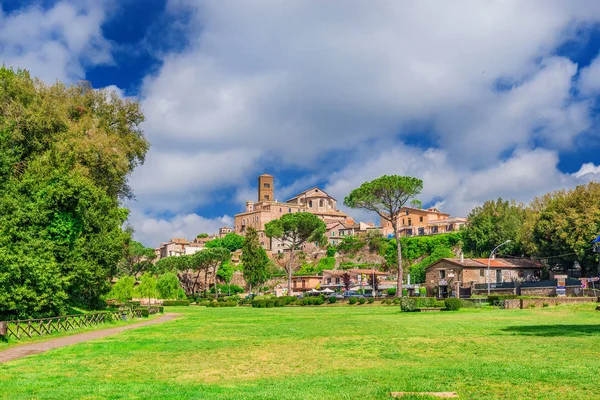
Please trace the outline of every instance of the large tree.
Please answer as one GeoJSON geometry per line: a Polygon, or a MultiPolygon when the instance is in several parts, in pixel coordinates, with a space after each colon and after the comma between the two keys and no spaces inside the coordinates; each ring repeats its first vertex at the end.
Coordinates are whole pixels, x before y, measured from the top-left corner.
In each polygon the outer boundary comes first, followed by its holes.
{"type": "Polygon", "coordinates": [[[288,295],[292,294],[292,277],[295,270],[298,266],[295,262],[295,252],[301,248],[307,242],[315,242],[322,243],[326,228],[326,224],[315,215],[310,213],[292,213],[284,215],[278,219],[271,221],[265,225],[265,234],[270,238],[280,240],[289,254],[288,260],[285,265],[288,281],[288,295]]]}
{"type": "Polygon", "coordinates": [[[575,261],[581,266],[583,275],[596,276],[600,273],[598,260],[599,254],[592,251],[591,241],[600,234],[600,183],[592,182],[586,185],[581,185],[571,190],[560,190],[546,195],[533,201],[527,209],[526,218],[521,233],[524,246],[529,254],[546,260],[547,264],[553,269],[562,270],[573,267],[575,261]]]}
{"type": "Polygon", "coordinates": [[[463,230],[463,250],[468,256],[479,257],[488,257],[492,249],[508,240],[511,240],[507,244],[498,249],[498,254],[511,255],[521,255],[523,250],[521,245],[520,232],[525,215],[524,207],[513,200],[507,201],[500,198],[495,201],[494,200],[486,201],[483,205],[472,210],[468,217],[466,225],[463,230]]]}
{"type": "Polygon", "coordinates": [[[244,241],[244,237],[240,235],[233,233],[229,233],[222,238],[218,238],[208,241],[205,246],[207,248],[217,248],[219,247],[228,249],[231,253],[242,248],[244,241]]]}
{"type": "Polygon", "coordinates": [[[143,116],[137,103],[122,99],[113,92],[95,90],[86,82],[70,86],[59,83],[48,85],[31,78],[27,72],[0,67],[0,227],[0,317],[22,317],[48,316],[65,312],[69,304],[92,308],[101,306],[101,296],[110,290],[109,277],[116,273],[117,265],[123,254],[124,244],[131,236],[121,229],[129,213],[122,206],[122,200],[133,195],[126,181],[134,167],[143,162],[148,145],[140,129],[143,116]]]}
{"type": "Polygon", "coordinates": [[[156,258],[156,254],[153,248],[146,247],[141,243],[133,240],[129,240],[125,243],[123,256],[118,265],[118,270],[121,275],[124,275],[138,277],[147,270],[152,267],[154,259],[156,258]]]}
{"type": "Polygon", "coordinates": [[[398,230],[399,217],[401,210],[409,201],[414,199],[421,191],[423,187],[423,183],[420,179],[412,177],[393,175],[389,176],[385,175],[372,181],[363,183],[359,188],[353,190],[344,200],[344,204],[351,208],[368,210],[377,213],[382,219],[390,222],[397,241],[398,268],[397,297],[402,296],[402,284],[403,277],[402,254],[401,245],[399,241],[398,230]]]}
{"type": "Polygon", "coordinates": [[[258,287],[267,281],[269,276],[268,269],[269,260],[266,252],[259,242],[258,232],[254,228],[250,227],[247,230],[242,249],[241,261],[243,266],[243,271],[244,279],[248,286],[249,292],[251,292],[253,287],[258,287]]]}

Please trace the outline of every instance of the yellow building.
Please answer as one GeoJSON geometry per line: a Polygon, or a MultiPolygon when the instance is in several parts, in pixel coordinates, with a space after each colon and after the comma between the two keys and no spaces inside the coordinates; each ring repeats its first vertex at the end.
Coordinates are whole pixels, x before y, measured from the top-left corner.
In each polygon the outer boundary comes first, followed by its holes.
{"type": "MultiPolygon", "coordinates": [[[[398,219],[399,236],[415,236],[428,235],[458,231],[466,222],[466,218],[450,217],[450,214],[444,213],[435,208],[423,209],[405,207],[401,209],[398,219]]],[[[393,228],[389,221],[382,219],[381,224],[385,235],[393,234],[393,228]]]]}

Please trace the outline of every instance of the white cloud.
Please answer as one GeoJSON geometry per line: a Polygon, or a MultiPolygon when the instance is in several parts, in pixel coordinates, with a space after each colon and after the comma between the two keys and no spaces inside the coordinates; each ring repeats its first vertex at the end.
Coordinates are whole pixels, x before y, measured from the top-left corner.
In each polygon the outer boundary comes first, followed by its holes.
{"type": "Polygon", "coordinates": [[[233,219],[229,216],[225,215],[221,217],[210,219],[205,218],[194,213],[183,214],[179,214],[169,218],[161,218],[148,215],[133,209],[131,213],[128,222],[135,228],[134,236],[136,240],[142,242],[145,246],[157,248],[161,242],[167,241],[175,237],[193,239],[200,233],[216,233],[220,227],[225,226],[231,227],[233,223],[233,219]]]}
{"type": "Polygon", "coordinates": [[[91,1],[82,1],[74,2],[60,1],[47,10],[34,5],[9,14],[3,14],[0,8],[0,58],[3,63],[14,68],[28,69],[32,74],[47,82],[53,82],[57,79],[68,82],[85,77],[84,68],[89,65],[104,64],[112,62],[110,51],[110,44],[102,35],[101,26],[105,16],[105,11],[101,2],[91,1]]]}

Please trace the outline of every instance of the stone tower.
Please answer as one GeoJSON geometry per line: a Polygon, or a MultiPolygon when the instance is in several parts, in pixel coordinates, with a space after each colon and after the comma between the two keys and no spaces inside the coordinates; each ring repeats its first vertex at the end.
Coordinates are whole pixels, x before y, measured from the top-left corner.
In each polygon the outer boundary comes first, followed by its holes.
{"type": "Polygon", "coordinates": [[[258,177],[258,202],[267,201],[274,201],[274,176],[267,174],[263,174],[258,177]]]}

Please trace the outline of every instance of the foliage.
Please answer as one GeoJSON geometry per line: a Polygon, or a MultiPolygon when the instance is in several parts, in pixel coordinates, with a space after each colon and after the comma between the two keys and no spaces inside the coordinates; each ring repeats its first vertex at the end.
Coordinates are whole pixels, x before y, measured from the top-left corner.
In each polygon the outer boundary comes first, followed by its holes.
{"type": "Polygon", "coordinates": [[[322,242],[326,229],[325,223],[317,216],[311,213],[291,213],[284,215],[278,219],[268,222],[265,226],[265,233],[267,237],[279,239],[290,253],[288,262],[286,262],[285,267],[288,277],[288,293],[292,293],[292,276],[294,272],[298,267],[295,258],[296,251],[306,242],[322,242]]]}
{"type": "Polygon", "coordinates": [[[155,278],[152,274],[146,273],[140,277],[141,283],[136,289],[137,294],[142,298],[154,298],[158,297],[157,282],[155,278]]]}
{"type": "Polygon", "coordinates": [[[337,251],[335,246],[328,246],[327,248],[326,255],[328,258],[331,257],[335,257],[335,255],[337,251]]]}
{"type": "Polygon", "coordinates": [[[228,233],[222,238],[216,238],[207,242],[205,246],[207,248],[216,248],[220,247],[228,249],[231,252],[241,249],[244,243],[244,237],[240,235],[233,233],[228,233]]]}
{"type": "Polygon", "coordinates": [[[349,290],[352,282],[351,281],[351,276],[348,272],[344,272],[342,275],[342,280],[344,289],[347,291],[349,290]]]}
{"type": "Polygon", "coordinates": [[[201,239],[202,238],[208,238],[209,236],[209,234],[205,233],[201,233],[197,235],[197,238],[201,239]]]}
{"type": "Polygon", "coordinates": [[[505,255],[521,255],[523,250],[520,238],[520,231],[522,227],[525,216],[525,210],[523,206],[518,204],[514,201],[505,201],[500,198],[495,201],[486,201],[483,205],[472,210],[468,217],[467,223],[463,231],[463,250],[467,256],[474,257],[488,257],[493,248],[508,240],[512,241],[498,249],[498,254],[505,255]]]}
{"type": "Polygon", "coordinates": [[[356,304],[357,302],[357,298],[355,297],[350,297],[348,301],[350,305],[356,304]]]}
{"type": "Polygon", "coordinates": [[[600,234],[600,183],[592,182],[586,185],[581,185],[571,190],[563,190],[550,193],[543,197],[535,199],[527,209],[526,221],[521,232],[524,244],[529,254],[542,258],[551,257],[546,261],[553,270],[564,270],[573,266],[575,262],[579,263],[585,276],[593,276],[598,274],[598,258],[599,254],[592,251],[591,241],[600,234]]]}
{"type": "Polygon", "coordinates": [[[330,270],[334,269],[336,261],[337,260],[333,257],[324,257],[319,260],[317,269],[319,273],[323,271],[324,270],[330,270]]]}
{"type": "Polygon", "coordinates": [[[448,298],[444,300],[445,308],[448,310],[454,311],[459,310],[462,306],[462,302],[460,299],[456,298],[448,298]]]}
{"type": "MultiPolygon", "coordinates": [[[[390,176],[385,175],[372,181],[363,183],[359,188],[355,189],[345,198],[344,203],[347,207],[367,210],[377,213],[382,219],[390,222],[393,228],[395,238],[398,238],[398,218],[401,210],[407,202],[419,194],[423,188],[423,182],[419,179],[412,177],[394,175],[390,176]]],[[[397,247],[398,289],[397,294],[402,294],[403,269],[401,247],[401,243],[397,247]]]]}
{"type": "Polygon", "coordinates": [[[395,296],[397,291],[397,288],[390,288],[388,289],[387,290],[387,295],[390,296],[395,296]]]}
{"type": "Polygon", "coordinates": [[[368,299],[368,303],[371,304],[373,304],[375,302],[375,298],[373,297],[369,297],[368,299]]]}
{"type": "Polygon", "coordinates": [[[328,298],[328,302],[331,304],[333,304],[337,302],[337,297],[335,296],[331,296],[328,298]]]}
{"type": "Polygon", "coordinates": [[[400,301],[400,307],[403,312],[411,312],[416,310],[417,306],[417,304],[416,299],[407,297],[402,297],[400,301]]]}
{"type": "Polygon", "coordinates": [[[119,262],[118,267],[119,273],[123,275],[130,275],[136,277],[149,269],[151,270],[153,261],[156,257],[154,249],[145,247],[144,245],[139,242],[133,240],[129,240],[125,243],[123,257],[119,262]]]}
{"type": "Polygon", "coordinates": [[[229,284],[229,283],[233,277],[234,273],[239,270],[239,267],[233,264],[230,260],[226,260],[221,266],[218,270],[217,275],[221,280],[227,284],[229,284]]]}
{"type": "Polygon", "coordinates": [[[134,291],[135,279],[133,276],[124,276],[120,278],[116,281],[107,297],[116,299],[122,302],[128,301],[132,299],[134,291]]]}
{"type": "Polygon", "coordinates": [[[348,254],[352,254],[357,252],[361,249],[366,246],[367,243],[358,236],[345,236],[339,244],[338,243],[337,250],[338,252],[348,254]]]}
{"type": "Polygon", "coordinates": [[[69,86],[59,83],[48,85],[34,79],[25,71],[14,71],[0,66],[0,227],[0,319],[51,316],[66,312],[69,305],[96,308],[103,306],[101,297],[110,291],[110,279],[117,273],[117,264],[123,256],[124,247],[131,235],[122,228],[128,212],[121,208],[121,200],[132,196],[127,180],[133,169],[142,162],[149,145],[139,128],[143,117],[138,103],[122,99],[114,92],[94,90],[87,82],[69,86]]]}
{"type": "Polygon", "coordinates": [[[366,303],[366,299],[364,297],[360,297],[359,299],[358,297],[358,304],[361,305],[366,303]]]}
{"type": "Polygon", "coordinates": [[[177,299],[180,295],[180,290],[181,288],[179,280],[175,273],[166,273],[159,276],[157,280],[157,287],[158,293],[161,299],[177,299]]]}
{"type": "Polygon", "coordinates": [[[267,281],[270,276],[269,271],[269,260],[265,250],[260,245],[257,231],[253,227],[248,227],[242,250],[241,261],[243,265],[243,276],[250,289],[253,287],[259,287],[267,281]]]}
{"type": "MultiPolygon", "coordinates": [[[[235,285],[219,284],[217,287],[221,294],[234,294],[243,293],[244,289],[240,286],[239,285],[235,285]]],[[[215,287],[211,287],[210,292],[210,293],[214,294],[215,293],[214,288],[215,287]]]]}
{"type": "Polygon", "coordinates": [[[190,305],[190,301],[188,300],[167,300],[163,301],[163,307],[170,306],[188,306],[190,305]]]}

